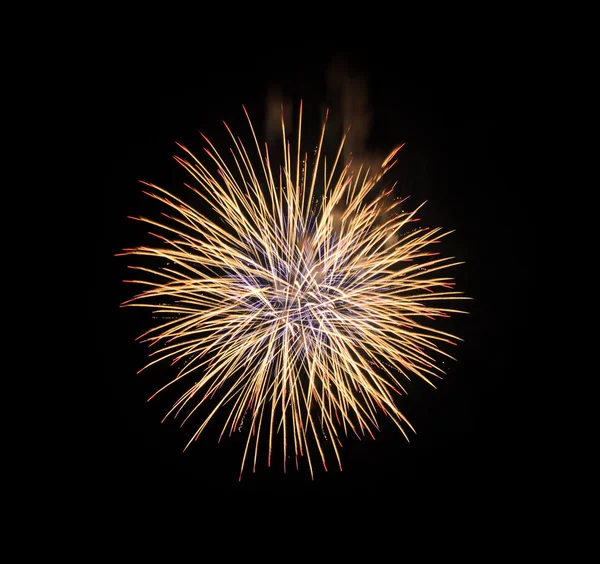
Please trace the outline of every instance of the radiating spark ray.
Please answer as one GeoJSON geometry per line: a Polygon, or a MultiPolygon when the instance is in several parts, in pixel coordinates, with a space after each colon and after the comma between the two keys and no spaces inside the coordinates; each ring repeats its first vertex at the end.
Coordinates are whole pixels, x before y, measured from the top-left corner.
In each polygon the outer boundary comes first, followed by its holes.
{"type": "Polygon", "coordinates": [[[343,136],[332,160],[325,153],[327,113],[311,161],[302,146],[302,107],[300,103],[296,145],[287,137],[282,109],[282,164],[275,167],[268,145],[260,143],[247,110],[243,108],[252,134],[252,154],[225,123],[230,138],[229,163],[205,135],[204,160],[179,143],[184,155],[174,159],[195,181],[185,185],[193,197],[189,202],[152,183],[143,182],[145,194],[165,207],[161,222],[145,217],[132,218],[149,226],[156,245],[124,249],[119,255],[144,257],[151,265],[131,266],[140,276],[127,282],[141,285],[144,289],[121,306],[150,308],[158,322],[138,338],[154,348],[143,370],[167,361],[177,368],[177,375],[150,398],[193,375],[195,381],[165,415],[183,416],[183,424],[203,408],[207,408],[186,449],[219,413],[224,415],[219,437],[246,431],[239,479],[248,463],[255,472],[261,443],[265,441],[269,466],[280,436],[285,470],[288,456],[305,457],[312,477],[315,471],[312,455],[316,453],[326,471],[326,450],[331,448],[341,470],[341,438],[350,435],[374,437],[380,416],[390,418],[408,440],[407,430],[415,431],[396,405],[397,396],[407,393],[401,382],[415,376],[431,385],[445,373],[437,362],[438,355],[453,359],[442,347],[461,340],[431,322],[465,311],[446,306],[447,302],[468,299],[455,289],[452,279],[439,273],[463,263],[430,250],[452,231],[412,227],[424,203],[411,212],[401,211],[407,198],[390,200],[396,185],[382,189],[381,180],[394,165],[404,144],[392,150],[377,169],[342,161],[349,130],[343,136]]]}

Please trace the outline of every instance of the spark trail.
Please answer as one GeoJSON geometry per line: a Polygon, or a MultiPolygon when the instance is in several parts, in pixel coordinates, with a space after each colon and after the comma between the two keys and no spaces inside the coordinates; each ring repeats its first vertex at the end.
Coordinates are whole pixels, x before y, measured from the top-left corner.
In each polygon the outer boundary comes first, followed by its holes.
{"type": "Polygon", "coordinates": [[[247,112],[255,157],[227,127],[232,143],[228,162],[207,138],[202,160],[179,144],[183,156],[174,158],[191,176],[189,203],[154,184],[145,183],[147,195],[164,205],[163,219],[134,218],[149,225],[158,245],[126,249],[120,254],[161,259],[162,266],[131,266],[140,276],[130,281],[146,288],[123,306],[150,307],[164,319],[140,337],[154,347],[146,368],[163,361],[181,365],[173,379],[158,392],[187,376],[191,384],[167,414],[189,417],[201,407],[207,411],[188,444],[197,439],[217,413],[225,414],[221,435],[247,429],[239,479],[248,462],[255,469],[260,445],[264,444],[270,464],[276,440],[282,442],[283,458],[305,456],[312,476],[316,457],[327,470],[328,449],[341,468],[341,440],[350,433],[373,436],[378,416],[390,417],[406,437],[412,427],[396,406],[394,398],[405,392],[401,380],[415,376],[431,384],[444,373],[436,361],[457,338],[433,326],[435,319],[463,311],[449,307],[453,301],[465,299],[444,271],[460,263],[430,250],[449,232],[416,227],[418,209],[404,213],[401,200],[392,198],[394,187],[384,191],[380,185],[402,146],[395,148],[376,170],[366,170],[354,163],[342,164],[345,134],[331,163],[324,155],[325,119],[317,147],[313,154],[302,153],[302,104],[295,147],[287,138],[282,118],[283,162],[275,169],[267,146],[259,143],[247,112]]]}

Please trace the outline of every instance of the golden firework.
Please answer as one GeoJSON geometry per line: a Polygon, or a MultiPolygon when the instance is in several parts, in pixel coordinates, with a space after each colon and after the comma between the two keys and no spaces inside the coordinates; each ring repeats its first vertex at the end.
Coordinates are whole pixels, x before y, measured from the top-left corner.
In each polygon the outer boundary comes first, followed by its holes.
{"type": "Polygon", "coordinates": [[[180,144],[185,157],[174,157],[194,180],[188,202],[160,187],[146,182],[147,193],[171,211],[161,222],[141,217],[137,219],[159,230],[159,245],[126,249],[120,254],[161,258],[161,266],[131,266],[144,276],[130,282],[145,285],[144,291],[122,305],[148,307],[162,316],[160,323],[141,336],[156,347],[146,368],[164,360],[184,364],[164,389],[185,377],[190,377],[190,386],[166,415],[186,412],[186,420],[201,406],[208,411],[187,446],[198,437],[217,413],[225,414],[222,433],[240,430],[243,422],[247,434],[239,478],[250,458],[255,469],[260,443],[265,445],[270,463],[276,437],[282,438],[284,464],[289,455],[306,456],[312,476],[315,451],[326,469],[326,445],[330,445],[341,469],[340,440],[350,432],[365,436],[377,428],[377,415],[389,416],[405,435],[412,427],[396,406],[393,398],[404,391],[401,380],[415,375],[432,385],[432,379],[444,374],[434,358],[438,354],[450,357],[441,346],[457,338],[432,326],[432,320],[461,311],[438,305],[466,298],[453,289],[453,281],[440,272],[459,263],[428,250],[449,232],[415,227],[417,210],[402,212],[400,199],[393,199],[394,187],[382,191],[381,179],[394,164],[401,146],[394,149],[376,171],[342,162],[345,134],[331,163],[324,157],[325,120],[315,152],[302,154],[302,104],[295,149],[288,139],[282,118],[283,162],[275,169],[267,146],[261,147],[247,113],[256,152],[255,162],[241,141],[227,128],[233,144],[227,161],[207,138],[204,161],[180,144]]]}

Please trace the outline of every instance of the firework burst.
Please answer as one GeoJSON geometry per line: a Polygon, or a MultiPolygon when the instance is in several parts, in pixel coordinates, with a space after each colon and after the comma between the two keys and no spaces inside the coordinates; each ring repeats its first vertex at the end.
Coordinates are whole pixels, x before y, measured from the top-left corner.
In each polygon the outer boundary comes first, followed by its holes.
{"type": "Polygon", "coordinates": [[[379,416],[389,417],[406,437],[411,426],[396,406],[394,398],[403,393],[402,380],[417,376],[430,384],[444,373],[435,360],[456,337],[431,326],[434,319],[460,312],[440,305],[466,298],[453,289],[452,279],[441,275],[443,270],[458,263],[428,250],[449,232],[415,227],[417,210],[402,212],[402,201],[393,197],[393,187],[381,190],[381,177],[390,169],[401,146],[393,150],[376,171],[341,162],[346,135],[330,163],[324,155],[325,119],[318,144],[311,157],[301,152],[302,105],[295,148],[288,139],[282,118],[282,166],[273,167],[268,146],[260,146],[247,112],[256,158],[226,126],[233,143],[228,163],[207,138],[203,161],[179,144],[184,156],[174,158],[194,179],[188,202],[155,185],[146,183],[147,194],[169,209],[160,222],[145,218],[133,218],[150,225],[159,244],[124,250],[121,254],[158,258],[161,266],[130,266],[141,273],[140,279],[127,281],[146,286],[144,291],[122,305],[152,308],[162,321],[140,337],[154,347],[148,367],[166,360],[179,367],[172,380],[157,393],[188,375],[190,386],[167,414],[190,416],[202,406],[207,412],[186,447],[199,436],[218,412],[223,416],[222,434],[247,429],[239,478],[249,461],[255,470],[260,445],[264,445],[270,463],[276,439],[283,449],[283,458],[306,456],[312,476],[315,455],[326,469],[326,451],[332,452],[341,469],[341,439],[350,433],[373,436],[379,416]]]}

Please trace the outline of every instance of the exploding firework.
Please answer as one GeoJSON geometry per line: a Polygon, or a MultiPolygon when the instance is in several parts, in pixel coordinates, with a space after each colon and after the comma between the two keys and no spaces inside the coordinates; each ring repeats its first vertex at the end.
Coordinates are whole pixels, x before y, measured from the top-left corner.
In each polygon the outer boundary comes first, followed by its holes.
{"type": "Polygon", "coordinates": [[[152,308],[160,321],[140,338],[154,346],[150,361],[143,369],[165,360],[178,367],[164,389],[187,376],[191,383],[166,416],[185,413],[185,421],[202,406],[206,410],[186,449],[220,413],[221,436],[246,428],[240,476],[249,462],[255,471],[260,444],[270,463],[276,442],[283,449],[284,468],[289,456],[305,456],[312,476],[315,456],[327,470],[326,458],[333,455],[341,469],[341,442],[350,432],[362,437],[378,429],[377,417],[389,417],[405,435],[413,428],[394,403],[397,396],[405,393],[402,380],[417,376],[430,384],[444,374],[436,360],[448,343],[454,344],[455,337],[431,325],[434,319],[462,311],[438,305],[465,298],[455,290],[453,281],[440,272],[458,263],[428,250],[449,232],[415,226],[417,209],[405,213],[393,187],[383,190],[380,179],[393,166],[400,147],[394,149],[377,170],[366,170],[354,163],[342,163],[345,134],[331,163],[324,155],[325,119],[315,151],[302,153],[302,104],[295,148],[288,139],[282,118],[283,160],[277,168],[271,163],[269,148],[259,143],[247,112],[254,148],[250,152],[226,125],[232,140],[229,163],[207,138],[204,161],[179,144],[184,156],[174,158],[194,179],[188,198],[182,200],[159,186],[146,183],[148,195],[169,209],[162,222],[134,217],[160,231],[157,245],[126,249],[120,254],[159,258],[160,266],[130,266],[143,274],[133,283],[145,285],[144,291],[122,305],[152,308]]]}

